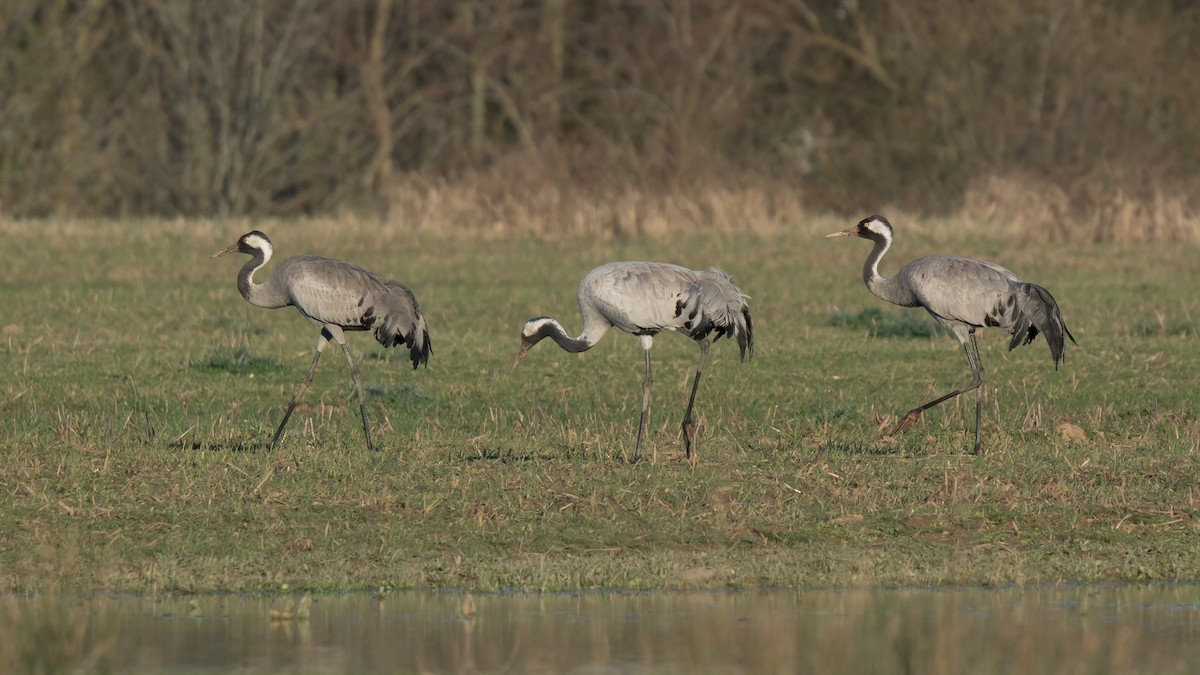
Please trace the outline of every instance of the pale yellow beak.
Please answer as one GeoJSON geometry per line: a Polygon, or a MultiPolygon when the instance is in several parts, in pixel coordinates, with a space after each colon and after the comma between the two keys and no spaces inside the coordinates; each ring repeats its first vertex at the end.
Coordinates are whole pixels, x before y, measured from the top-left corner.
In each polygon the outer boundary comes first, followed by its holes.
{"type": "Polygon", "coordinates": [[[232,253],[237,252],[239,244],[240,243],[236,242],[235,243],[222,250],[211,255],[210,258],[211,259],[223,256],[232,253]]]}
{"type": "Polygon", "coordinates": [[[852,236],[856,234],[856,226],[848,229],[832,233],[825,235],[825,238],[832,238],[841,237],[852,236]]]}
{"type": "Polygon", "coordinates": [[[515,371],[525,356],[533,345],[532,343],[524,342],[523,343],[509,373],[515,372],[515,371]]]}

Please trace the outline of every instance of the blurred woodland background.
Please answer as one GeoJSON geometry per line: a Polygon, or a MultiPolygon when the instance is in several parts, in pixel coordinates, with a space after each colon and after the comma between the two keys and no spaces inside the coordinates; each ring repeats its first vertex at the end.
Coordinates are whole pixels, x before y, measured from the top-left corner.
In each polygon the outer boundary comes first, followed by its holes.
{"type": "Polygon", "coordinates": [[[916,215],[956,215],[1019,226],[1029,237],[1199,240],[1200,113],[1200,3],[1177,0],[216,0],[3,0],[0,4],[0,203],[4,216],[268,216],[365,214],[416,227],[544,233],[626,234],[708,228],[733,230],[819,211],[845,213],[851,220],[884,208],[916,215]]]}

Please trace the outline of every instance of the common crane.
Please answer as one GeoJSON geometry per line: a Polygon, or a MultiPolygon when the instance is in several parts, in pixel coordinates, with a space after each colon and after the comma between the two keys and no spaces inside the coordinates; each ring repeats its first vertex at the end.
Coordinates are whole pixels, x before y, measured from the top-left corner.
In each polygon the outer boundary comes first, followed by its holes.
{"type": "Polygon", "coordinates": [[[267,308],[295,306],[302,315],[321,329],[312,363],[288,407],[269,446],[275,448],[294,409],[309,385],[322,352],[331,339],[342,347],[356,388],[367,449],[373,450],[365,407],[360,375],[345,341],[344,331],[373,331],[376,340],[386,348],[402,344],[408,347],[414,369],[427,362],[432,350],[426,323],[414,294],[398,282],[383,279],[368,270],[340,260],[316,256],[300,255],[287,258],[279,263],[270,277],[261,284],[254,282],[253,275],[271,259],[273,251],[271,242],[264,232],[255,230],[241,236],[235,243],[211,256],[215,258],[238,251],[252,256],[238,274],[238,290],[251,305],[267,308]]]}
{"type": "MultiPolygon", "coordinates": [[[[987,261],[946,255],[929,255],[911,261],[892,277],[882,277],[877,267],[894,240],[893,227],[884,216],[874,215],[845,230],[825,235],[831,237],[856,236],[874,241],[874,248],[865,261],[863,275],[864,283],[877,297],[902,307],[923,307],[940,323],[952,331],[963,346],[973,376],[970,383],[909,411],[888,435],[894,435],[907,429],[926,410],[958,395],[979,388],[983,380],[983,370],[975,338],[976,328],[997,327],[1011,334],[1010,350],[1023,343],[1028,345],[1040,333],[1045,335],[1056,369],[1064,363],[1065,337],[1075,342],[1053,297],[1044,287],[1022,281],[1008,269],[987,261]]],[[[980,451],[981,398],[976,393],[975,453],[980,451]]]]}
{"type": "Polygon", "coordinates": [[[534,318],[525,323],[521,333],[522,343],[512,369],[516,369],[529,350],[547,336],[567,352],[578,353],[593,347],[612,326],[637,337],[645,353],[645,373],[640,420],[633,462],[639,461],[647,417],[652,381],[650,354],[654,336],[663,330],[680,332],[698,342],[700,355],[686,412],[682,423],[687,455],[691,459],[696,433],[693,409],[702,371],[711,343],[724,335],[737,340],[742,360],[753,355],[754,344],[751,318],[746,295],[736,286],[728,273],[715,268],[697,271],[670,264],[654,262],[615,262],[596,267],[585,275],[578,286],[577,297],[584,328],[578,337],[570,337],[560,322],[548,317],[534,318]]]}

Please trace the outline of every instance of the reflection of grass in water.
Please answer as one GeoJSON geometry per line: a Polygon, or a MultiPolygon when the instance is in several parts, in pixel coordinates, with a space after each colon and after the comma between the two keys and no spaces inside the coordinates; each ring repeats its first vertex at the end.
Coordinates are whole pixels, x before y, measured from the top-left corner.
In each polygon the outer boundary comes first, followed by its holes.
{"type": "Polygon", "coordinates": [[[271,608],[268,615],[271,622],[301,621],[309,621],[311,614],[311,605],[312,599],[310,593],[305,592],[298,603],[293,596],[289,596],[284,604],[282,609],[271,608]]]}
{"type": "MultiPolygon", "coordinates": [[[[313,596],[290,593],[272,596],[236,595],[196,599],[172,595],[105,597],[60,594],[6,598],[0,611],[0,673],[127,672],[138,668],[169,672],[194,668],[197,650],[214,652],[204,662],[210,670],[235,670],[248,659],[268,673],[293,667],[296,651],[279,648],[281,638],[302,650],[312,645],[313,631],[332,626],[359,626],[386,608],[393,631],[333,631],[328,636],[338,672],[369,672],[383,663],[396,672],[574,672],[585,668],[625,670],[634,654],[644,669],[686,672],[843,673],[1188,673],[1196,650],[1190,639],[1195,591],[1189,584],[1070,585],[1041,587],[850,588],[793,592],[587,592],[567,594],[379,593],[336,593],[316,596],[321,616],[308,619],[313,596]],[[144,639],[161,633],[163,620],[173,623],[171,650],[144,639]],[[268,639],[245,642],[244,637],[267,623],[268,639]]],[[[314,671],[330,662],[308,661],[314,671]]]]}
{"type": "Polygon", "coordinates": [[[40,673],[111,672],[118,631],[114,622],[105,621],[106,609],[102,600],[99,608],[79,606],[64,594],[44,593],[32,598],[8,596],[3,599],[0,611],[0,673],[40,673]]]}
{"type": "MultiPolygon", "coordinates": [[[[848,591],[832,595],[834,621],[802,621],[792,639],[810,647],[803,653],[816,654],[813,672],[925,673],[998,673],[1133,672],[1188,673],[1195,651],[1190,641],[1164,636],[1163,628],[1147,610],[1156,606],[1146,598],[1170,595],[1152,587],[1137,586],[1097,588],[1085,587],[980,590],[967,588],[848,591]],[[1093,602],[1098,607],[1122,609],[1097,621],[1078,621],[1093,602]],[[1075,606],[1079,614],[1060,609],[1075,606]]],[[[1166,614],[1170,603],[1157,605],[1166,614]]],[[[812,600],[818,611],[823,604],[812,600]]]]}

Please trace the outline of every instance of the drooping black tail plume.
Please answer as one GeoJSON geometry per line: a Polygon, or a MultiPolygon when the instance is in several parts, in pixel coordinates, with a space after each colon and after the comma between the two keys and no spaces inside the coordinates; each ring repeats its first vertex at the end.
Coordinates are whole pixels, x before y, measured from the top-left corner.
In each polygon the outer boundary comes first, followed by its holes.
{"type": "Polygon", "coordinates": [[[741,360],[745,361],[748,356],[752,359],[754,349],[753,326],[747,302],[748,297],[735,285],[731,276],[726,272],[714,267],[706,271],[707,277],[696,282],[694,297],[699,304],[704,323],[701,327],[701,332],[706,336],[711,329],[717,331],[717,338],[726,337],[736,340],[739,346],[741,360]]]}
{"type": "Polygon", "coordinates": [[[1060,309],[1051,294],[1043,287],[1028,283],[1021,283],[1015,291],[1015,321],[1009,346],[1009,351],[1021,344],[1030,344],[1040,332],[1044,334],[1057,370],[1064,362],[1065,338],[1070,339],[1073,344],[1078,344],[1065,324],[1060,309]]]}
{"type": "Polygon", "coordinates": [[[748,353],[750,358],[753,358],[754,347],[753,328],[750,311],[748,307],[744,307],[741,312],[743,320],[736,336],[742,356],[745,357],[748,353]]]}
{"type": "Polygon", "coordinates": [[[409,348],[410,356],[414,369],[427,363],[432,350],[426,323],[414,294],[407,288],[397,282],[389,280],[384,282],[388,293],[381,303],[382,309],[380,320],[374,325],[374,333],[378,342],[387,348],[403,344],[409,348]]]}

